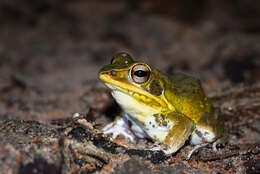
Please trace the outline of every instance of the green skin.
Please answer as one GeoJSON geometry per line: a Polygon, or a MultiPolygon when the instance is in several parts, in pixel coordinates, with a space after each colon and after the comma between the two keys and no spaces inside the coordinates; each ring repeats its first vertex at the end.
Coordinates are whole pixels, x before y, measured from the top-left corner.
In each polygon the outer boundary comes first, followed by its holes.
{"type": "Polygon", "coordinates": [[[123,100],[116,95],[114,97],[123,110],[139,121],[148,134],[151,139],[169,145],[169,149],[164,151],[169,154],[175,152],[183,146],[186,140],[188,140],[191,136],[191,143],[197,145],[214,142],[224,136],[223,123],[221,118],[216,114],[210,101],[205,94],[202,88],[199,80],[193,77],[180,73],[168,76],[144,63],[135,61],[126,53],[119,53],[112,58],[112,63],[103,67],[99,73],[99,78],[105,83],[117,88],[118,90],[127,95],[127,97],[123,100]],[[145,67],[149,72],[149,78],[145,79],[143,83],[136,83],[131,75],[133,68],[137,64],[145,67]],[[157,130],[148,129],[147,120],[153,118],[158,126],[153,129],[162,128],[166,130],[157,136],[153,136],[153,132],[157,130]],[[125,100],[129,100],[128,103],[135,103],[129,106],[124,104],[125,100]],[[165,128],[170,125],[171,126],[170,130],[165,128]]]}

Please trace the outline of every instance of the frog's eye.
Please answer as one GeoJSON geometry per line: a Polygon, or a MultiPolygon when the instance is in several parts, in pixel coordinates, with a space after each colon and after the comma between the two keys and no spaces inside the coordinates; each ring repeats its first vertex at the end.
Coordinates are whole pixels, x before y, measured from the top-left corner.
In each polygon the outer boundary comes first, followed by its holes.
{"type": "Polygon", "coordinates": [[[140,84],[144,83],[148,81],[150,76],[150,70],[146,65],[142,64],[138,64],[136,65],[132,68],[131,75],[132,80],[136,83],[140,84]]]}
{"type": "Polygon", "coordinates": [[[122,52],[123,53],[119,53],[114,56],[111,61],[111,64],[128,65],[134,62],[133,61],[133,60],[129,54],[122,52]]]}

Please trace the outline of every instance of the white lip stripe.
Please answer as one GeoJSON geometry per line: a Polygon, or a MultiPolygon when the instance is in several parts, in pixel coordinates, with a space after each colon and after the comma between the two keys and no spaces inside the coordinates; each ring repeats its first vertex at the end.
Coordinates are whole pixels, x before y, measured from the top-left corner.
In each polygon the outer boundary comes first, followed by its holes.
{"type": "Polygon", "coordinates": [[[153,115],[159,112],[158,111],[158,110],[139,102],[133,98],[133,97],[118,90],[112,90],[111,94],[124,111],[129,114],[133,117],[142,122],[144,122],[147,117],[149,117],[149,115],[153,115]]]}

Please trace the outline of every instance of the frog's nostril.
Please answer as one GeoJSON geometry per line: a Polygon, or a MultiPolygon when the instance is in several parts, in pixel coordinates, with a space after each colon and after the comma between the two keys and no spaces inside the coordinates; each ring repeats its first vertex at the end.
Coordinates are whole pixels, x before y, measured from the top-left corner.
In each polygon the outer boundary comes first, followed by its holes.
{"type": "Polygon", "coordinates": [[[105,72],[101,71],[99,71],[99,76],[106,74],[105,72]]]}
{"type": "Polygon", "coordinates": [[[109,74],[112,76],[116,76],[117,75],[116,71],[112,70],[112,72],[111,70],[109,74]]]}

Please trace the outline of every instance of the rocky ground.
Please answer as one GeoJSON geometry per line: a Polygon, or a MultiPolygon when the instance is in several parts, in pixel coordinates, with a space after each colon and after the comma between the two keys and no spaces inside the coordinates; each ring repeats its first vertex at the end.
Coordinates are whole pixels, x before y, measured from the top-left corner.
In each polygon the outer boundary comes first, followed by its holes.
{"type": "Polygon", "coordinates": [[[212,173],[260,173],[260,40],[259,1],[242,2],[238,1],[230,3],[225,1],[211,2],[202,0],[194,2],[189,0],[181,1],[156,1],[76,0],[36,0],[14,0],[0,2],[0,169],[1,173],[111,173],[212,173]],[[143,150],[152,143],[142,139],[136,144],[132,144],[123,139],[112,140],[98,130],[111,121],[114,115],[120,111],[104,86],[98,81],[97,74],[102,65],[109,63],[112,56],[119,51],[126,51],[138,60],[142,60],[167,73],[182,71],[200,78],[206,92],[225,119],[228,138],[227,145],[219,147],[217,154],[209,147],[201,148],[189,161],[185,160],[185,152],[192,147],[187,143],[179,152],[171,156],[166,156],[160,151],[143,150]],[[83,113],[78,117],[71,117],[76,112],[83,113]]]}

